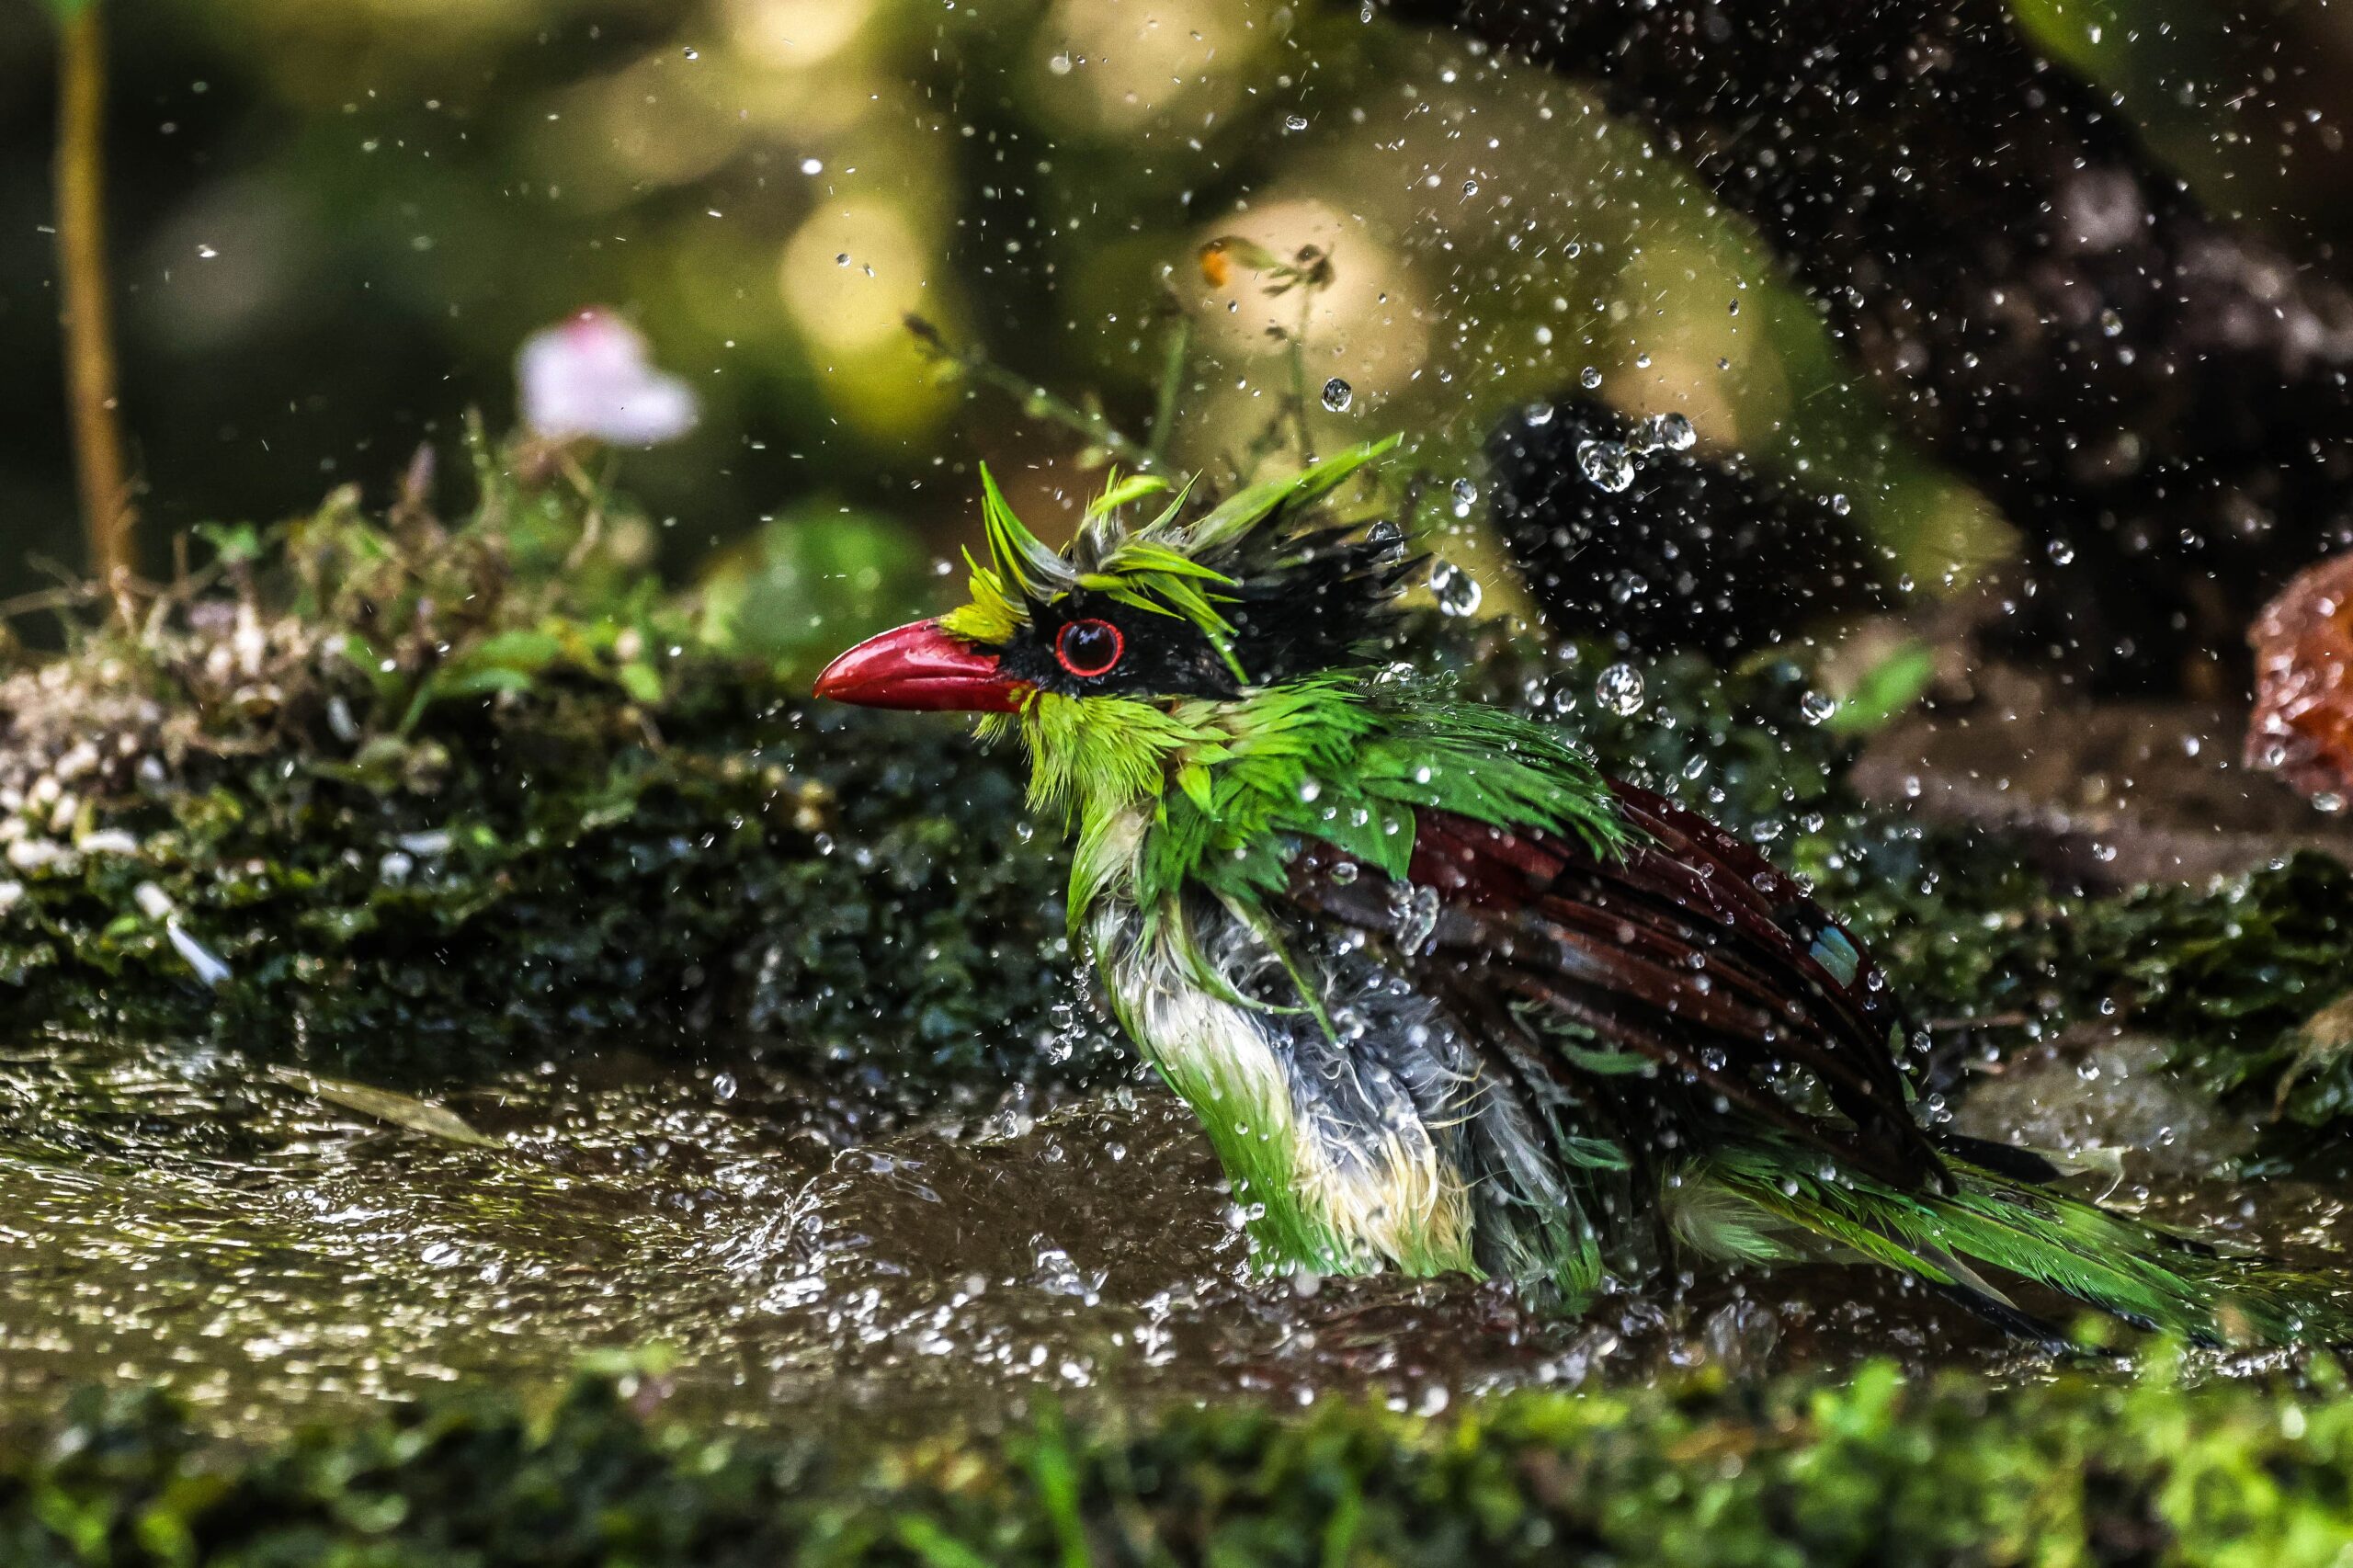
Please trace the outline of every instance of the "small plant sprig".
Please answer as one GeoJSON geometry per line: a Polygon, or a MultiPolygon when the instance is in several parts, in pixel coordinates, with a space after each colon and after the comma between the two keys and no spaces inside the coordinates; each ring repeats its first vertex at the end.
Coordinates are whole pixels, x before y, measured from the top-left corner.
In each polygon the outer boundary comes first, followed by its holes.
{"type": "MultiPolygon", "coordinates": [[[[1077,460],[1083,471],[1116,462],[1142,474],[1163,470],[1189,368],[1192,344],[1189,321],[1172,297],[1163,312],[1169,323],[1148,435],[1140,441],[1119,428],[1091,394],[1074,402],[997,363],[979,346],[958,347],[928,319],[910,312],[904,324],[928,355],[950,371],[1007,393],[1030,416],[1068,429],[1086,442],[1077,460]]],[[[1197,258],[1204,278],[1214,286],[1224,286],[1239,265],[1267,278],[1263,291],[1270,300],[1297,292],[1302,309],[1296,328],[1271,324],[1267,335],[1288,348],[1290,388],[1272,416],[1236,458],[1229,451],[1224,460],[1236,485],[1251,483],[1268,458],[1290,447],[1301,464],[1313,460],[1305,351],[1316,296],[1333,283],[1336,274],[1330,255],[1313,244],[1301,247],[1288,262],[1246,237],[1224,236],[1204,244],[1197,258]]]]}
{"type": "Polygon", "coordinates": [[[1228,286],[1237,265],[1263,276],[1262,294],[1272,301],[1296,291],[1301,311],[1295,329],[1271,323],[1265,330],[1269,339],[1285,346],[1290,387],[1275,417],[1259,433],[1246,451],[1246,464],[1233,465],[1244,481],[1255,476],[1261,462],[1282,446],[1284,425],[1288,422],[1302,461],[1312,457],[1306,350],[1316,297],[1332,285],[1336,274],[1330,254],[1315,244],[1302,245],[1287,262],[1260,244],[1239,235],[1224,235],[1206,243],[1197,255],[1203,278],[1217,289],[1228,286]]]}
{"type": "MultiPolygon", "coordinates": [[[[1089,470],[1115,460],[1142,472],[1159,466],[1162,430],[1156,427],[1154,440],[1140,443],[1123,433],[1108,417],[1091,395],[1076,403],[995,362],[978,346],[958,348],[930,320],[911,312],[903,319],[908,331],[937,363],[1015,398],[1027,415],[1069,429],[1089,444],[1080,456],[1080,467],[1089,470]]],[[[1165,385],[1178,377],[1164,377],[1164,403],[1174,403],[1165,385]]]]}

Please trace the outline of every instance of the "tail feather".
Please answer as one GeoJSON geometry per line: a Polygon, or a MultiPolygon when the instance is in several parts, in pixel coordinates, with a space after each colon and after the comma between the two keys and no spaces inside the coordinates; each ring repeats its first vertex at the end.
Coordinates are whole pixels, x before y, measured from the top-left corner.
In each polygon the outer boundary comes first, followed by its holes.
{"type": "Polygon", "coordinates": [[[2040,1324],[1979,1271],[2039,1285],[2138,1325],[2206,1344],[2353,1344],[2353,1281],[2284,1268],[2266,1259],[2223,1252],[2209,1242],[2149,1224],[1962,1158],[1948,1162],[1957,1182],[1953,1193],[1906,1191],[1849,1174],[1822,1170],[1819,1159],[1790,1147],[1759,1144],[1718,1150],[1694,1174],[1698,1187],[1737,1200],[1768,1218],[1778,1234],[1794,1233],[1913,1275],[2006,1325],[2040,1324]]]}

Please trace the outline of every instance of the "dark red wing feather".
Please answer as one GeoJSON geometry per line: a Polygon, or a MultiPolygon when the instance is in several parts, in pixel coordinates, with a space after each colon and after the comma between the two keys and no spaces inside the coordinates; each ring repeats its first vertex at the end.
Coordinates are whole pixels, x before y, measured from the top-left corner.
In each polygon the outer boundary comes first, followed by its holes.
{"type": "MultiPolygon", "coordinates": [[[[1404,955],[1419,979],[1465,1010],[1489,1017],[1497,993],[1536,1003],[1613,1045],[1690,1077],[1760,1119],[1814,1143],[1871,1175],[1906,1186],[1944,1183],[1944,1171],[1911,1113],[1894,1051],[1906,1025],[1881,973],[1838,924],[1757,852],[1699,816],[1645,790],[1612,785],[1635,842],[1620,856],[1597,855],[1579,839],[1531,832],[1506,832],[1449,812],[1419,812],[1410,881],[1439,895],[1438,922],[1416,953],[1404,955]],[[1824,1118],[1781,1099],[1770,1080],[1779,1066],[1802,1067],[1822,1087],[1839,1114],[1824,1118]]],[[[1389,889],[1369,867],[1334,879],[1329,858],[1310,852],[1294,866],[1291,895],[1302,906],[1378,933],[1398,926],[1389,889]]]]}

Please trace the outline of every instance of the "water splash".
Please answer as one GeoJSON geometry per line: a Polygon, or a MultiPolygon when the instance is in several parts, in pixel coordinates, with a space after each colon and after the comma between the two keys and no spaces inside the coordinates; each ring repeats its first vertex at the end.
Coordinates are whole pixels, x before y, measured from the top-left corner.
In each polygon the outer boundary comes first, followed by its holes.
{"type": "Polygon", "coordinates": [[[1431,568],[1429,586],[1441,612],[1449,616],[1462,617],[1475,613],[1483,600],[1483,590],[1478,579],[1453,562],[1439,562],[1431,568]]]}
{"type": "Polygon", "coordinates": [[[1608,665],[1597,676],[1595,689],[1597,699],[1607,711],[1621,717],[1629,717],[1640,711],[1647,699],[1643,676],[1631,665],[1621,661],[1608,665]]]}
{"type": "Polygon", "coordinates": [[[1578,444],[1576,458],[1580,471],[1588,482],[1603,491],[1613,494],[1624,492],[1633,484],[1637,470],[1632,455],[1625,445],[1613,441],[1588,439],[1578,444]]]}

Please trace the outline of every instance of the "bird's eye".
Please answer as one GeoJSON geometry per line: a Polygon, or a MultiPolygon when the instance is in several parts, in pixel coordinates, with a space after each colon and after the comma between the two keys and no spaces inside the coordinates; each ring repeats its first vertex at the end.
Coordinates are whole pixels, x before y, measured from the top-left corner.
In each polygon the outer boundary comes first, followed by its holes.
{"type": "Polygon", "coordinates": [[[1071,622],[1062,629],[1055,642],[1055,654],[1062,667],[1072,676],[1085,678],[1107,675],[1119,662],[1124,653],[1124,638],[1118,627],[1100,619],[1086,619],[1071,622]]]}

